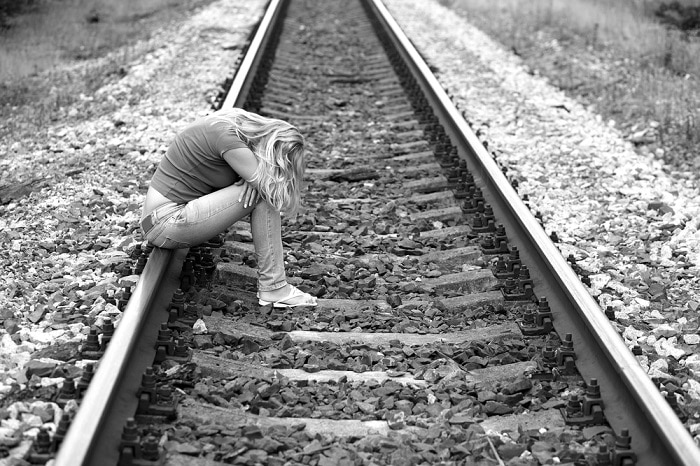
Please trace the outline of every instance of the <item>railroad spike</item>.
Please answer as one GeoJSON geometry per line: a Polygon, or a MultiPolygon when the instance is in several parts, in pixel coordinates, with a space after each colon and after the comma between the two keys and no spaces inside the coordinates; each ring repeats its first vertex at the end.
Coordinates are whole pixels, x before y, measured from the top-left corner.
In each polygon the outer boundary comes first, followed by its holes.
{"type": "Polygon", "coordinates": [[[597,379],[592,378],[586,387],[586,391],[581,399],[576,394],[572,394],[569,402],[566,407],[559,409],[566,423],[570,425],[585,426],[605,424],[604,408],[604,404],[600,394],[600,387],[598,386],[597,379]]]}
{"type": "MultiPolygon", "coordinates": [[[[493,272],[495,277],[501,279],[513,279],[512,272],[508,270],[508,262],[503,256],[499,256],[493,268],[493,272]]],[[[491,247],[495,248],[493,237],[487,237],[482,245],[482,246],[491,247]]]]}
{"type": "Polygon", "coordinates": [[[90,363],[86,365],[76,386],[76,388],[79,397],[82,397],[87,389],[94,375],[94,364],[90,363]]]}
{"type": "Polygon", "coordinates": [[[118,309],[122,311],[124,310],[132,294],[132,288],[129,286],[124,286],[122,292],[122,294],[118,302],[118,309]]]}
{"type": "Polygon", "coordinates": [[[53,458],[55,451],[51,436],[47,429],[43,427],[41,427],[34,440],[28,453],[27,458],[31,464],[45,464],[53,458]]]}
{"type": "MultiPolygon", "coordinates": [[[[557,348],[555,344],[550,340],[548,340],[545,345],[545,346],[542,350],[543,362],[550,367],[555,367],[557,363],[556,356],[556,352],[557,348]]],[[[534,321],[534,311],[533,313],[533,323],[534,321]]]]}
{"type": "Polygon", "coordinates": [[[591,378],[589,383],[587,385],[586,390],[582,402],[582,407],[583,415],[593,417],[598,423],[605,423],[603,411],[604,409],[604,402],[601,396],[600,387],[596,378],[591,378]]]}
{"type": "Polygon", "coordinates": [[[473,214],[480,213],[484,212],[485,208],[485,203],[483,198],[478,198],[477,196],[479,189],[480,188],[476,188],[474,195],[471,199],[467,198],[461,206],[461,209],[464,214],[473,214]]]}
{"type": "Polygon", "coordinates": [[[66,378],[63,383],[59,392],[58,393],[55,401],[59,406],[64,407],[69,401],[73,400],[77,400],[79,397],[76,388],[74,380],[66,378]]]}
{"type": "Polygon", "coordinates": [[[495,217],[492,208],[489,204],[485,204],[483,213],[478,213],[473,217],[472,222],[472,231],[475,233],[495,233],[496,231],[495,217]]]}
{"type": "Polygon", "coordinates": [[[64,412],[61,417],[57,426],[53,438],[54,447],[54,451],[57,451],[66,435],[69,428],[73,417],[69,414],[64,412]]]}
{"type": "Polygon", "coordinates": [[[135,418],[128,418],[122,432],[120,447],[119,446],[120,456],[118,466],[130,466],[134,465],[134,461],[142,458],[141,445],[135,418]]]}
{"type": "Polygon", "coordinates": [[[574,374],[577,372],[575,364],[576,356],[573,347],[572,334],[567,333],[559,348],[556,351],[556,356],[557,366],[563,369],[565,374],[574,374]]]}
{"type": "Polygon", "coordinates": [[[524,336],[534,336],[541,335],[547,332],[536,324],[536,311],[529,309],[523,311],[522,318],[516,321],[521,331],[524,336]]]}
{"type": "Polygon", "coordinates": [[[101,337],[100,342],[100,352],[104,353],[114,333],[115,329],[114,324],[111,318],[107,318],[104,322],[102,329],[101,337]]]}
{"type": "Polygon", "coordinates": [[[183,339],[178,339],[176,343],[174,355],[173,359],[178,358],[175,360],[187,361],[191,360],[192,353],[187,345],[183,339]]]}
{"type": "Polygon", "coordinates": [[[457,184],[453,194],[456,200],[457,199],[464,199],[468,196],[469,190],[469,185],[463,181],[460,180],[457,184]]]}
{"type": "Polygon", "coordinates": [[[159,461],[160,455],[158,440],[155,436],[149,435],[142,442],[141,447],[142,459],[149,461],[159,461]]]}
{"type": "Polygon", "coordinates": [[[172,332],[166,323],[162,323],[155,343],[156,354],[154,360],[154,364],[159,364],[169,357],[174,354],[175,342],[174,343],[172,332]]]}
{"type": "Polygon", "coordinates": [[[582,416],[582,404],[577,394],[571,394],[567,403],[565,407],[563,408],[566,420],[576,417],[582,416]]]}
{"type": "Polygon", "coordinates": [[[499,279],[516,278],[520,275],[520,269],[522,265],[520,258],[519,251],[517,247],[513,246],[510,250],[507,257],[502,260],[505,262],[505,269],[496,271],[494,271],[494,275],[499,279]]]}
{"type": "Polygon", "coordinates": [[[615,446],[612,452],[611,463],[614,466],[631,466],[636,464],[637,457],[631,448],[631,439],[628,429],[621,429],[620,435],[616,436],[615,446]]]}
{"type": "Polygon", "coordinates": [[[137,243],[132,251],[131,250],[130,257],[135,260],[142,255],[142,245],[137,243]]]}
{"type": "Polygon", "coordinates": [[[529,271],[526,266],[521,266],[519,277],[515,280],[517,289],[520,296],[522,300],[533,300],[534,296],[534,288],[533,280],[530,278],[529,271]]]}
{"type": "Polygon", "coordinates": [[[181,289],[177,289],[174,293],[170,304],[169,311],[169,317],[168,322],[172,323],[178,320],[184,316],[185,306],[185,299],[184,294],[181,289]]]}
{"type": "Polygon", "coordinates": [[[135,266],[133,272],[134,275],[140,275],[143,271],[147,262],[147,258],[145,254],[141,254],[138,258],[135,266]]]}
{"type": "Polygon", "coordinates": [[[171,330],[167,323],[162,323],[155,345],[156,353],[154,360],[154,364],[159,364],[166,360],[170,360],[183,363],[187,362],[191,360],[191,353],[188,348],[184,343],[182,339],[178,339],[176,343],[172,330],[171,330]]]}
{"type": "MultiPolygon", "coordinates": [[[[498,224],[493,235],[489,235],[485,237],[480,244],[482,252],[487,255],[500,254],[508,253],[509,249],[508,248],[507,237],[504,226],[502,224],[498,224]]],[[[507,267],[505,267],[505,259],[503,262],[503,268],[499,273],[508,273],[507,267]]]]}
{"type": "Polygon", "coordinates": [[[612,321],[613,321],[616,319],[616,315],[613,307],[611,306],[607,306],[605,310],[605,314],[608,319],[612,321]]]}
{"type": "MultiPolygon", "coordinates": [[[[530,311],[524,314],[523,318],[517,322],[524,336],[528,336],[545,335],[553,331],[553,326],[552,322],[553,316],[551,310],[545,297],[543,297],[538,300],[538,306],[536,311],[530,311]],[[534,313],[534,319],[532,316],[534,313]]],[[[536,298],[533,293],[532,299],[536,298]]]]}
{"type": "Polygon", "coordinates": [[[529,299],[527,294],[524,289],[520,287],[520,284],[518,280],[510,278],[507,278],[501,290],[503,296],[506,301],[523,301],[529,299]]]}
{"type": "Polygon", "coordinates": [[[174,419],[176,416],[176,403],[172,396],[172,393],[168,387],[158,387],[152,367],[148,367],[144,373],[141,385],[137,393],[138,400],[137,411],[137,415],[142,415],[164,417],[168,419],[174,419]]]}
{"type": "Polygon", "coordinates": [[[595,457],[596,462],[596,466],[611,466],[611,453],[608,448],[606,444],[599,445],[598,453],[597,451],[595,457]]]}
{"type": "Polygon", "coordinates": [[[103,353],[99,340],[99,335],[97,329],[91,328],[86,338],[85,343],[81,347],[81,356],[86,359],[90,359],[95,360],[100,359],[103,353]]]}

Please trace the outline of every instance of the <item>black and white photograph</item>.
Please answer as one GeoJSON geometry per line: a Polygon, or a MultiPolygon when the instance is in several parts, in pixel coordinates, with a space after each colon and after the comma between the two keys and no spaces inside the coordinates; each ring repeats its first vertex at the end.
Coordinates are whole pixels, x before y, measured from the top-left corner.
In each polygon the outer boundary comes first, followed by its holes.
{"type": "Polygon", "coordinates": [[[541,466],[700,466],[700,0],[0,0],[0,466],[541,466]]]}

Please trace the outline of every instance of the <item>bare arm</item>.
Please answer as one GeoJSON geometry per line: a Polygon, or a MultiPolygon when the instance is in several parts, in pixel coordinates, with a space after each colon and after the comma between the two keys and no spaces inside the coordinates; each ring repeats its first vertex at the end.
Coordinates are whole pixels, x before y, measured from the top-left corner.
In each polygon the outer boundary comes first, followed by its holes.
{"type": "MultiPolygon", "coordinates": [[[[250,183],[255,173],[258,164],[257,159],[251,150],[244,148],[239,148],[226,151],[223,155],[224,159],[232,169],[242,177],[246,182],[250,183]]],[[[257,188],[257,182],[253,183],[253,185],[257,188]]]]}
{"type": "Polygon", "coordinates": [[[241,176],[242,180],[236,184],[244,183],[244,189],[242,190],[238,200],[239,202],[243,201],[243,207],[246,208],[257,203],[259,197],[258,190],[258,185],[257,181],[251,181],[256,170],[257,166],[257,160],[254,154],[247,148],[231,149],[224,153],[223,158],[235,172],[241,176]]]}

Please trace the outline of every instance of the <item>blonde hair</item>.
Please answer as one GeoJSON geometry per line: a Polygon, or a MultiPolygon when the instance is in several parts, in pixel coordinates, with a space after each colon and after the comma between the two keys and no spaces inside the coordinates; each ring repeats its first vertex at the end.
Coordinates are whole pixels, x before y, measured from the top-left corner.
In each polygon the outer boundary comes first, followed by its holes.
{"type": "Polygon", "coordinates": [[[264,117],[238,108],[216,111],[212,123],[223,122],[228,124],[237,137],[247,144],[258,160],[257,169],[251,181],[257,181],[261,196],[278,210],[292,215],[299,208],[305,163],[305,155],[304,138],[296,127],[282,120],[264,117]]]}

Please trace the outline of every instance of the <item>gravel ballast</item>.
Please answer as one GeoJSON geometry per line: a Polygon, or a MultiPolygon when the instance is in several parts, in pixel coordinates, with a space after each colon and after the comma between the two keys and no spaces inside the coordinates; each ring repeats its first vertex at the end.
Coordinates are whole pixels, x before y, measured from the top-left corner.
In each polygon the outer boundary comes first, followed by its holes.
{"type": "Polygon", "coordinates": [[[530,209],[541,221],[546,232],[558,238],[558,246],[565,258],[573,255],[582,275],[590,280],[589,291],[604,309],[610,306],[615,312],[617,321],[613,323],[630,348],[639,345],[643,353],[637,358],[663,391],[667,382],[682,387],[682,404],[691,411],[688,422],[691,433],[699,433],[700,362],[697,312],[700,300],[700,198],[697,187],[684,173],[671,173],[652,155],[639,155],[616,129],[541,78],[531,75],[518,57],[504,49],[465,20],[434,1],[407,1],[387,0],[390,11],[427,61],[453,101],[511,179],[517,180],[520,196],[527,196],[530,209]]]}
{"type": "MultiPolygon", "coordinates": [[[[18,457],[41,426],[53,431],[62,409],[54,404],[23,402],[22,390],[29,391],[62,383],[64,374],[74,376],[84,364],[75,360],[76,353],[65,351],[83,341],[91,325],[100,326],[108,317],[118,322],[121,313],[115,304],[123,286],[135,283],[137,276],[120,277],[134,264],[128,254],[141,241],[137,231],[143,199],[151,176],[176,131],[209,111],[224,81],[231,76],[248,35],[264,11],[265,1],[222,0],[195,11],[184,23],[176,23],[155,32],[150,40],[100,60],[128,56],[121,78],[115,77],[90,96],[83,96],[74,106],[56,108],[55,123],[29,132],[31,109],[13,108],[13,120],[0,129],[0,145],[6,152],[0,156],[1,186],[25,186],[29,194],[6,191],[0,207],[0,261],[3,272],[0,278],[0,395],[0,447],[9,449],[11,457],[18,457]]],[[[99,59],[31,79],[69,83],[72,72],[77,76],[100,69],[99,59]]]]}
{"type": "MultiPolygon", "coordinates": [[[[43,426],[52,430],[61,413],[59,407],[20,402],[9,403],[20,389],[54,386],[83,363],[66,363],[70,355],[50,348],[69,348],[83,341],[91,325],[100,325],[108,316],[118,321],[120,312],[115,303],[122,285],[137,278],[120,279],[123,269],[132,265],[128,254],[139,241],[137,226],[141,203],[153,171],[176,131],[208,111],[225,78],[229,77],[246,37],[262,13],[264,1],[221,0],[197,11],[188,21],[163,29],[129,55],[122,77],[115,76],[94,94],[56,110],[55,122],[35,132],[15,130],[28,125],[23,107],[12,109],[16,124],[0,126],[0,183],[25,185],[32,192],[2,199],[0,207],[0,262],[4,271],[0,279],[0,382],[0,447],[19,448],[43,426]]],[[[388,5],[475,129],[528,198],[531,209],[540,215],[547,233],[556,233],[563,256],[573,255],[590,282],[590,291],[604,308],[611,305],[618,316],[615,325],[629,347],[639,344],[643,352],[639,359],[653,379],[682,386],[683,404],[692,412],[688,422],[691,432],[699,434],[700,363],[697,309],[700,301],[700,197],[695,186],[680,175],[668,174],[654,158],[638,155],[616,130],[536,76],[532,77],[517,59],[436,1],[389,0],[388,5]]],[[[90,72],[90,62],[62,71],[66,76],[90,72]]]]}

